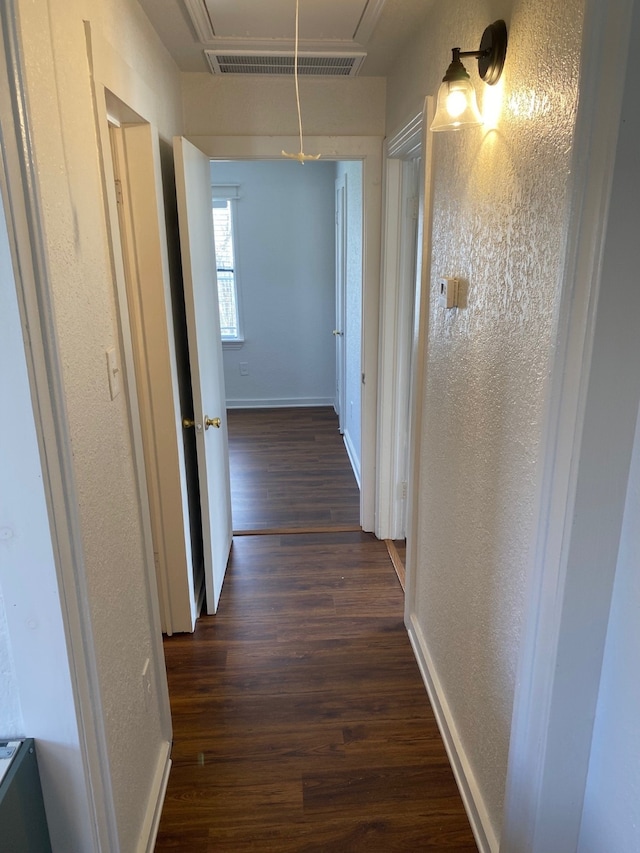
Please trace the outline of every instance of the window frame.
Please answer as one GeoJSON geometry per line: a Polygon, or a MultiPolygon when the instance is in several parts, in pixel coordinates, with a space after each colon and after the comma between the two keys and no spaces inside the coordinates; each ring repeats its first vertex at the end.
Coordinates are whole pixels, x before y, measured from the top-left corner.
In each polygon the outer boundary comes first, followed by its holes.
{"type": "MultiPolygon", "coordinates": [[[[223,349],[241,348],[245,343],[244,332],[241,291],[239,279],[239,271],[237,247],[237,201],[240,197],[239,185],[233,184],[211,184],[212,231],[214,236],[214,248],[215,246],[215,232],[213,222],[213,202],[225,201],[229,203],[233,257],[233,275],[237,324],[237,335],[233,337],[226,337],[221,334],[221,338],[223,349]]],[[[216,254],[216,290],[217,286],[217,252],[216,254]]]]}

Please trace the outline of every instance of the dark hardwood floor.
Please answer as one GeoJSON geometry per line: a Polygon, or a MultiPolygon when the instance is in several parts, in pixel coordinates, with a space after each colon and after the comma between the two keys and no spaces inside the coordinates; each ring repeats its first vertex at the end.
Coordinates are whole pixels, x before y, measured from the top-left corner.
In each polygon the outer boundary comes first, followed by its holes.
{"type": "Polygon", "coordinates": [[[477,851],[403,623],[403,596],[384,543],[361,531],[236,537],[217,615],[199,619],[195,633],[166,638],[165,646],[174,728],[173,763],[156,848],[157,853],[244,853],[250,851],[280,853],[440,851],[477,851]]]}
{"type": "Polygon", "coordinates": [[[228,418],[233,527],[235,532],[306,529],[358,529],[360,518],[360,494],[338,426],[337,416],[331,407],[308,408],[228,410],[228,418]]]}

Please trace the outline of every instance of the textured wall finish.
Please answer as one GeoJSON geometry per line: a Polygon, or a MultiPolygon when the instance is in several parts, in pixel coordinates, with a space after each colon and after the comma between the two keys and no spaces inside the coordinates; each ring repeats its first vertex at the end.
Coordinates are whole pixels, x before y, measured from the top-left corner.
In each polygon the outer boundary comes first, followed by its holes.
{"type": "MultiPolygon", "coordinates": [[[[250,76],[246,78],[222,78],[200,73],[187,73],[182,75],[185,135],[298,135],[298,125],[293,79],[250,76]]],[[[304,135],[342,135],[383,136],[385,128],[385,78],[304,79],[300,80],[300,96],[304,135]]]]}
{"type": "Polygon", "coordinates": [[[43,210],[43,219],[72,446],[86,576],[121,850],[136,849],[162,742],[160,707],[155,695],[145,711],[141,679],[145,659],[154,657],[147,573],[153,566],[147,566],[126,396],[110,399],[104,350],[115,346],[121,360],[118,317],[106,224],[84,22],[90,21],[92,38],[112,45],[110,67],[101,70],[120,83],[117,95],[150,103],[148,117],[158,123],[165,138],[179,131],[180,101],[177,71],[134,0],[108,0],[99,4],[74,0],[50,0],[46,14],[41,5],[21,1],[19,5],[34,143],[43,210]]]}
{"type": "Polygon", "coordinates": [[[504,75],[493,91],[479,83],[474,61],[467,66],[491,116],[488,128],[431,135],[428,142],[434,146],[434,195],[430,325],[420,475],[422,484],[417,573],[415,583],[417,617],[496,836],[500,826],[527,561],[546,378],[552,344],[567,218],[566,203],[581,40],[582,0],[551,0],[490,4],[459,0],[440,6],[431,26],[408,47],[388,84],[388,125],[390,132],[419,107],[424,94],[435,94],[454,45],[474,50],[486,25],[500,13],[508,20],[509,44],[504,75]],[[448,311],[438,307],[434,292],[438,276],[458,276],[468,289],[467,307],[448,311]]]}

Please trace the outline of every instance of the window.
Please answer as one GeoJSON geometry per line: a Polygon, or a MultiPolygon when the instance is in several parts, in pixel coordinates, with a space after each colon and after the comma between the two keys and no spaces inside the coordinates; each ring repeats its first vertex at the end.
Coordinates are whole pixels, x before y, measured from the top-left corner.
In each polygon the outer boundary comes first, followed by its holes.
{"type": "Polygon", "coordinates": [[[242,341],[241,337],[234,239],[233,206],[233,199],[216,197],[216,187],[212,201],[213,223],[221,333],[223,342],[242,341]]]}

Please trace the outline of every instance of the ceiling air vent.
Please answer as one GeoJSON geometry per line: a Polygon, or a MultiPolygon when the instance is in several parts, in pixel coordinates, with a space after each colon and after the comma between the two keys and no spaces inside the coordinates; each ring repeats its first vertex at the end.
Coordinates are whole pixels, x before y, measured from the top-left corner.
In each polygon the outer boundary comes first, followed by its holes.
{"type": "MultiPolygon", "coordinates": [[[[243,75],[251,74],[289,76],[294,75],[294,54],[285,52],[273,53],[242,51],[225,52],[220,50],[205,50],[205,54],[214,75],[226,74],[243,75]]],[[[322,54],[298,53],[298,75],[303,76],[321,76],[342,77],[355,76],[366,56],[366,52],[356,53],[345,54],[327,53],[322,54]]]]}

